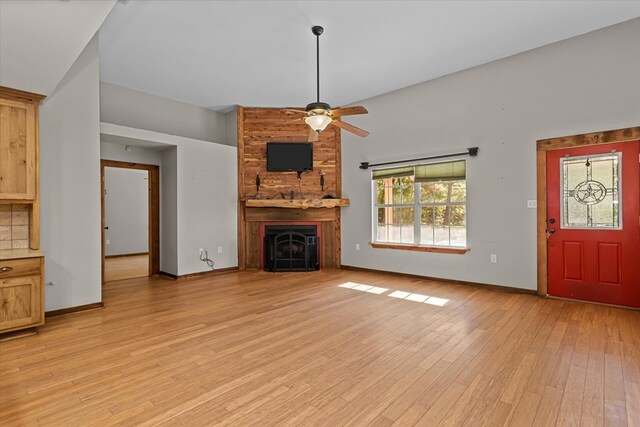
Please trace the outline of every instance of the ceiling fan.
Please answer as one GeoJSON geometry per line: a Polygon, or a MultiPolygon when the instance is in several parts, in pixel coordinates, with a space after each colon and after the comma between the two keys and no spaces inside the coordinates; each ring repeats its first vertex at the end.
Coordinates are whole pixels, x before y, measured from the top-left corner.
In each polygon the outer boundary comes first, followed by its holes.
{"type": "Polygon", "coordinates": [[[366,114],[369,112],[362,106],[357,106],[332,109],[328,103],[320,102],[319,57],[319,38],[324,30],[322,26],[313,26],[311,30],[316,37],[317,63],[317,100],[307,105],[304,111],[288,109],[286,111],[303,114],[306,116],[286,123],[292,123],[300,121],[304,121],[311,128],[308,140],[311,142],[317,141],[319,137],[319,133],[325,129],[330,124],[364,138],[370,133],[366,131],[348,123],[339,120],[340,117],[349,115],[366,114]]]}

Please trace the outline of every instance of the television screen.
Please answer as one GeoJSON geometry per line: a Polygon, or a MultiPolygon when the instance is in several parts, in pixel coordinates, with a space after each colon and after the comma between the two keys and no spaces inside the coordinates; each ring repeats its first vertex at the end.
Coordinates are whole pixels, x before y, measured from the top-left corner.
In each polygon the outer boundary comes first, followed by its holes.
{"type": "Polygon", "coordinates": [[[313,143],[293,143],[269,142],[267,145],[267,171],[293,171],[300,172],[313,170],[313,143]]]}

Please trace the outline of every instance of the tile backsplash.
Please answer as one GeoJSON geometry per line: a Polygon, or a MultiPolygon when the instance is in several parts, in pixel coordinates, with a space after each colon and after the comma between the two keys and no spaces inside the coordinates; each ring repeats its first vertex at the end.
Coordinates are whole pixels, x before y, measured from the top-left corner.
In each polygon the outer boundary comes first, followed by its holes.
{"type": "Polygon", "coordinates": [[[0,204],[0,249],[6,249],[29,248],[29,231],[30,227],[29,218],[29,213],[30,206],[19,204],[0,204]]]}

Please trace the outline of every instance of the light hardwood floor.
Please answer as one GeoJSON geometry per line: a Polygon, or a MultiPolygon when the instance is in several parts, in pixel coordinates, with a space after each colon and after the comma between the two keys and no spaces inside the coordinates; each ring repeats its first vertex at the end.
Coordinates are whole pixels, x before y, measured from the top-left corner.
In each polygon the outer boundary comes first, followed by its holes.
{"type": "Polygon", "coordinates": [[[27,425],[241,425],[422,425],[435,426],[484,425],[640,425],[640,312],[397,276],[340,270],[309,273],[238,272],[177,282],[161,278],[132,279],[109,283],[105,289],[103,309],[50,318],[37,336],[0,343],[0,418],[2,426],[27,425]],[[388,296],[397,290],[438,297],[423,302],[388,296]],[[356,290],[348,281],[387,289],[356,290]]]}
{"type": "Polygon", "coordinates": [[[147,277],[149,273],[149,257],[148,253],[143,255],[128,256],[107,258],[105,260],[105,282],[142,277],[147,277]]]}

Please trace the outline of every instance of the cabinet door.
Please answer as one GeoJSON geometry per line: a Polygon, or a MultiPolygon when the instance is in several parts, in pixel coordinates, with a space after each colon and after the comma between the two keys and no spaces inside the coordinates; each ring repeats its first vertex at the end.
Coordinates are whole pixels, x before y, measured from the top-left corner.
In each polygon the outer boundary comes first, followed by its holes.
{"type": "Polygon", "coordinates": [[[35,172],[36,164],[36,138],[35,105],[31,103],[24,103],[0,98],[0,199],[29,200],[34,200],[35,196],[36,177],[35,172]]]}
{"type": "Polygon", "coordinates": [[[31,325],[35,326],[41,323],[42,317],[40,304],[41,298],[41,280],[40,276],[23,276],[11,278],[0,279],[0,332],[4,332],[10,330],[31,325]]]}

